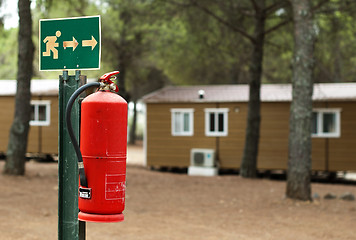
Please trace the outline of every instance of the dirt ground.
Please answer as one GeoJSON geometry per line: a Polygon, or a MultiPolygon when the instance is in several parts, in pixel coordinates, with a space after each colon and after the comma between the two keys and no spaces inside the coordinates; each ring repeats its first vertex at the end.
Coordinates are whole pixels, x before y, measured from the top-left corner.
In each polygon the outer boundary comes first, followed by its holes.
{"type": "MultiPolygon", "coordinates": [[[[125,221],[120,223],[87,223],[87,240],[102,239],[142,240],[147,239],[163,240],[170,239],[202,239],[206,240],[241,239],[245,240],[270,239],[300,239],[304,240],[313,239],[356,239],[356,201],[345,201],[340,199],[326,200],[322,197],[329,192],[340,195],[346,192],[356,193],[356,185],[328,184],[316,183],[312,185],[313,194],[318,193],[321,198],[310,203],[296,202],[284,198],[285,182],[265,179],[248,180],[235,175],[224,175],[213,177],[194,177],[183,174],[153,171],[148,170],[136,163],[132,158],[142,158],[142,147],[129,147],[128,155],[130,164],[127,169],[127,189],[125,217],[125,221]]],[[[26,177],[16,177],[0,175],[0,239],[32,239],[57,239],[57,163],[39,163],[31,161],[26,164],[26,177]]],[[[0,161],[1,171],[5,162],[0,161]]]]}

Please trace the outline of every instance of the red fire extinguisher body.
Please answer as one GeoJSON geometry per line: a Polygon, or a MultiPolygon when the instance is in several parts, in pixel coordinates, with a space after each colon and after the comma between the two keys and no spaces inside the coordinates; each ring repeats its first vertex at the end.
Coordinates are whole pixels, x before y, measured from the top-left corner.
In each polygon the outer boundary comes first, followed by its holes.
{"type": "Polygon", "coordinates": [[[91,190],[90,197],[86,198],[79,197],[79,208],[81,212],[90,214],[109,215],[121,214],[124,209],[125,204],[126,160],[127,138],[127,102],[120,96],[114,93],[107,91],[99,91],[88,96],[82,101],[81,110],[81,122],[80,145],[86,177],[88,182],[88,186],[91,190]]]}

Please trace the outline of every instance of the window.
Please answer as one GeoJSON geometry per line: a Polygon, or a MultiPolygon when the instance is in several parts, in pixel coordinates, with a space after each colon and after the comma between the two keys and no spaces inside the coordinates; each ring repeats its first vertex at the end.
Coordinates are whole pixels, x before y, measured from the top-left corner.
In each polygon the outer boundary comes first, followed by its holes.
{"type": "Polygon", "coordinates": [[[312,136],[315,137],[340,137],[340,113],[341,109],[313,109],[312,122],[312,136]]]}
{"type": "Polygon", "coordinates": [[[49,126],[50,124],[50,101],[38,100],[34,100],[32,101],[31,102],[31,112],[30,125],[35,126],[49,126]]]}
{"type": "Polygon", "coordinates": [[[208,108],[206,109],[205,110],[205,134],[208,136],[227,136],[228,134],[228,108],[208,108]]]}
{"type": "Polygon", "coordinates": [[[175,136],[192,136],[193,134],[193,117],[194,109],[189,109],[183,108],[185,109],[171,109],[172,123],[171,121],[172,127],[172,135],[175,136]]]}

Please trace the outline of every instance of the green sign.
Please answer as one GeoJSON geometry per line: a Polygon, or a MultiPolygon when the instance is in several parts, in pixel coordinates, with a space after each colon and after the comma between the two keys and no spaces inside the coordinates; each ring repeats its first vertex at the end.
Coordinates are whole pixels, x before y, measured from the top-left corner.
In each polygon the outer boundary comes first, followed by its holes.
{"type": "Polygon", "coordinates": [[[100,67],[101,45],[100,16],[89,16],[87,17],[53,19],[41,19],[39,23],[39,65],[40,71],[47,70],[68,70],[99,69],[100,67]]]}

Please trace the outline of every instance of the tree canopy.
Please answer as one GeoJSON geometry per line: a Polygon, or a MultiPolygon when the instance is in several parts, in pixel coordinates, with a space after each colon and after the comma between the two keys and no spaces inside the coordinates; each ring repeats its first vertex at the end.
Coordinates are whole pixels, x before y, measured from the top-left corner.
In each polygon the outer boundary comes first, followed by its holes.
{"type": "MultiPolygon", "coordinates": [[[[102,32],[103,38],[101,71],[84,72],[85,75],[96,77],[123,64],[127,65],[125,72],[126,83],[125,88],[130,91],[137,71],[146,68],[157,68],[174,84],[203,84],[246,83],[248,76],[248,61],[251,48],[247,39],[233,31],[226,25],[215,19],[205,12],[198,9],[194,4],[198,4],[215,13],[219,17],[223,17],[236,27],[245,26],[246,33],[251,34],[253,30],[251,19],[252,12],[248,8],[251,1],[181,0],[171,0],[167,1],[157,0],[103,0],[99,1],[87,0],[74,1],[70,0],[61,1],[43,0],[37,0],[33,6],[33,36],[34,42],[38,42],[38,20],[42,18],[53,18],[100,14],[102,18],[102,32]]],[[[353,81],[354,66],[356,49],[353,44],[356,35],[353,26],[356,16],[356,7],[354,2],[337,0],[327,1],[313,1],[315,12],[315,18],[317,33],[316,51],[315,82],[348,82],[353,81]]],[[[292,26],[291,21],[282,28],[268,34],[265,39],[262,82],[267,83],[291,82],[291,59],[293,51],[293,43],[292,26]]],[[[0,79],[15,79],[16,73],[17,29],[5,29],[1,26],[0,31],[0,79]]],[[[276,6],[270,12],[266,24],[266,30],[291,18],[291,10],[286,1],[266,1],[276,6]]],[[[35,57],[34,70],[34,78],[57,78],[58,72],[38,72],[38,57],[35,57]]]]}

